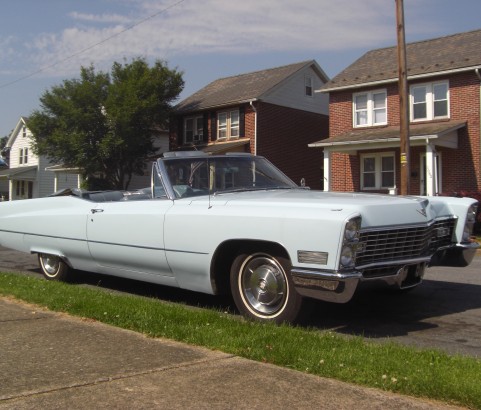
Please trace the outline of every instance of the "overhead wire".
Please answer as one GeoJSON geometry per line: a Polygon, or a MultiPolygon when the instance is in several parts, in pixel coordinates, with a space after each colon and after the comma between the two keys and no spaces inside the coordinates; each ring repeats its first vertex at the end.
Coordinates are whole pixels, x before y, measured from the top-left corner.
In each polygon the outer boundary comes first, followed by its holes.
{"type": "Polygon", "coordinates": [[[77,52],[70,55],[64,59],[58,60],[53,63],[43,67],[34,72],[28,74],[24,76],[3,84],[0,84],[0,89],[14,84],[34,76],[49,69],[65,62],[85,52],[90,50],[115,38],[139,25],[144,23],[169,10],[170,9],[176,7],[186,0],[178,0],[178,1],[151,15],[128,26],[124,29],[105,38],[96,43],[89,46],[77,52]]]}

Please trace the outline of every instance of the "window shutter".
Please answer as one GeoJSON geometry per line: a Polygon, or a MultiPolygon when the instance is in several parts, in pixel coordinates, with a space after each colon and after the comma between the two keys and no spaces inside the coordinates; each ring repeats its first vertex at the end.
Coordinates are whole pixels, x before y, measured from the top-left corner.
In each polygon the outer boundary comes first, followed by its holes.
{"type": "Polygon", "coordinates": [[[241,106],[240,108],[239,106],[239,136],[240,138],[245,137],[245,106],[241,106]]]}
{"type": "Polygon", "coordinates": [[[183,128],[184,120],[182,116],[180,116],[179,118],[178,116],[177,133],[177,144],[178,146],[182,146],[184,143],[183,128]]]}
{"type": "Polygon", "coordinates": [[[209,138],[208,133],[209,115],[206,111],[203,116],[203,132],[202,141],[207,143],[209,138]]]}
{"type": "Polygon", "coordinates": [[[217,117],[216,112],[211,112],[210,116],[211,126],[211,141],[215,141],[217,138],[217,117]]]}

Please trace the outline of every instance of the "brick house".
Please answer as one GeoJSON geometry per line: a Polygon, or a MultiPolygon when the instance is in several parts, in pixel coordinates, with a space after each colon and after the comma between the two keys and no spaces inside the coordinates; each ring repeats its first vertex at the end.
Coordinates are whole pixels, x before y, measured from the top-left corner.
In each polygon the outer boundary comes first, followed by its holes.
{"type": "MultiPolygon", "coordinates": [[[[425,195],[451,194],[466,191],[473,193],[481,191],[480,152],[481,29],[426,41],[411,43],[406,45],[409,98],[410,124],[410,193],[425,195]]],[[[324,164],[325,190],[339,191],[396,192],[400,184],[400,139],[397,47],[389,47],[368,52],[319,89],[322,93],[329,94],[330,133],[328,138],[309,144],[311,148],[323,149],[324,164]]]]}
{"type": "Polygon", "coordinates": [[[322,171],[318,152],[309,148],[308,144],[321,134],[328,134],[328,96],[313,92],[327,82],[328,78],[316,61],[312,60],[284,66],[216,80],[179,103],[176,107],[170,122],[170,150],[198,149],[213,153],[238,152],[248,152],[266,157],[297,183],[304,177],[307,185],[317,189],[321,188],[322,171]]]}

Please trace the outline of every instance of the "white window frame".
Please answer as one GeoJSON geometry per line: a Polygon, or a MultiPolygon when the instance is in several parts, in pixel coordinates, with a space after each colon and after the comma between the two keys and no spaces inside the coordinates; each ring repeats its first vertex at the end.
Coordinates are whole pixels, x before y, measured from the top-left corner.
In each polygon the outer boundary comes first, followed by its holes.
{"type": "Polygon", "coordinates": [[[28,149],[27,147],[25,148],[20,148],[19,151],[19,165],[27,164],[28,162],[28,149]]]}
{"type": "Polygon", "coordinates": [[[193,143],[198,142],[203,140],[204,126],[204,117],[200,115],[196,116],[184,117],[184,122],[183,139],[185,144],[193,143]],[[187,125],[189,121],[192,121],[192,126],[193,124],[192,130],[188,129],[187,125]],[[187,134],[190,130],[192,133],[192,139],[190,142],[187,134]]]}
{"type": "Polygon", "coordinates": [[[239,110],[233,110],[227,111],[219,112],[217,116],[217,140],[235,139],[239,138],[240,134],[240,114],[239,110]]]}
{"type": "Polygon", "coordinates": [[[434,82],[430,83],[414,84],[410,86],[410,118],[412,122],[426,121],[430,121],[438,119],[443,119],[450,118],[450,102],[449,81],[445,80],[445,81],[434,82]],[[414,106],[416,103],[414,101],[414,90],[418,88],[425,88],[425,99],[424,103],[426,104],[426,116],[421,118],[414,118],[415,113],[414,110],[414,106]],[[447,106],[446,112],[448,114],[435,116],[435,101],[446,101],[447,106]],[[446,99],[439,100],[435,100],[434,89],[438,85],[446,85],[446,99]]]}
{"type": "Polygon", "coordinates": [[[352,102],[353,110],[353,126],[354,128],[375,126],[387,124],[387,89],[380,89],[367,92],[354,93],[352,102]],[[384,94],[384,105],[381,107],[375,107],[374,100],[374,95],[384,94]],[[362,96],[366,96],[366,108],[358,108],[357,103],[357,98],[362,96]],[[376,111],[384,111],[384,121],[376,121],[376,111]],[[362,114],[363,112],[366,118],[366,123],[360,123],[358,120],[358,114],[362,114]]]}
{"type": "Polygon", "coordinates": [[[396,169],[395,152],[381,152],[378,153],[361,154],[360,159],[361,164],[360,165],[361,186],[361,190],[372,190],[391,189],[395,188],[396,184],[396,169]],[[365,171],[364,170],[364,158],[374,158],[375,162],[375,168],[373,172],[375,176],[375,186],[371,187],[365,187],[364,178],[365,171]],[[382,186],[382,176],[383,172],[393,172],[393,186],[382,186]],[[386,171],[382,169],[382,158],[389,157],[393,158],[393,170],[388,170],[386,171]]]}

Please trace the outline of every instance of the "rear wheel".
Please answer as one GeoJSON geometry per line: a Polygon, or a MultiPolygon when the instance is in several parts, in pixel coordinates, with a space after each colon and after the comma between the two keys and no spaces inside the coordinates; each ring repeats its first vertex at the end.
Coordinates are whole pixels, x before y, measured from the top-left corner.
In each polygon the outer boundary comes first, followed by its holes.
{"type": "Polygon", "coordinates": [[[38,254],[39,263],[42,273],[46,279],[51,280],[64,281],[68,281],[71,277],[71,271],[69,266],[59,257],[55,255],[47,254],[38,254]]]}
{"type": "Polygon", "coordinates": [[[294,322],[298,315],[302,304],[302,298],[295,290],[289,274],[290,263],[287,259],[278,255],[261,252],[257,253],[243,252],[236,257],[231,268],[230,280],[233,297],[237,307],[242,314],[249,318],[262,321],[270,321],[278,323],[287,322],[294,322]]]}

